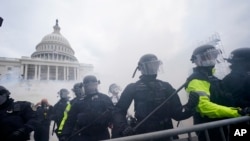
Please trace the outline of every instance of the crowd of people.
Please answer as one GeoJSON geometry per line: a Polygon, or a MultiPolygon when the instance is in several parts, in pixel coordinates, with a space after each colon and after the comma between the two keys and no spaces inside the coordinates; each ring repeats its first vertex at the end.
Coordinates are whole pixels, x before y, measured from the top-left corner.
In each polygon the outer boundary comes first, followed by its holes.
{"type": "MultiPolygon", "coordinates": [[[[250,114],[250,48],[240,48],[232,51],[230,57],[226,59],[230,64],[231,72],[221,80],[214,75],[217,58],[222,52],[212,45],[202,45],[195,49],[191,57],[191,62],[195,64],[193,72],[187,79],[183,86],[178,89],[174,88],[169,82],[158,79],[157,76],[159,68],[162,64],[161,60],[154,54],[146,54],[140,57],[138,64],[133,75],[139,70],[141,74],[138,81],[128,84],[123,91],[120,86],[115,83],[110,85],[108,94],[104,94],[97,89],[100,82],[95,75],[88,75],[84,77],[82,82],[74,84],[72,90],[76,97],[70,101],[69,96],[69,90],[62,88],[58,93],[61,99],[54,105],[49,104],[48,99],[43,99],[35,105],[27,101],[15,101],[10,97],[10,93],[4,86],[0,86],[0,132],[2,141],[26,141],[30,139],[31,132],[34,132],[34,137],[35,141],[49,141],[49,137],[50,125],[53,124],[53,130],[59,141],[95,141],[141,134],[158,131],[166,130],[174,128],[172,120],[180,121],[193,117],[194,124],[198,124],[230,118],[244,116],[250,114]],[[183,87],[187,91],[188,97],[188,102],[182,105],[178,93],[183,87]],[[131,104],[134,100],[134,116],[127,112],[131,104]]],[[[219,141],[223,140],[220,135],[219,128],[208,129],[208,135],[211,141],[219,141]]],[[[199,141],[206,141],[207,135],[199,130],[196,134],[199,141]]],[[[232,141],[229,136],[230,130],[226,127],[223,128],[227,141],[232,141]]],[[[156,141],[167,141],[172,139],[167,137],[160,139],[156,141]]],[[[236,125],[249,124],[245,122],[236,125]]],[[[178,139],[178,136],[174,136],[173,139],[178,139]]]]}

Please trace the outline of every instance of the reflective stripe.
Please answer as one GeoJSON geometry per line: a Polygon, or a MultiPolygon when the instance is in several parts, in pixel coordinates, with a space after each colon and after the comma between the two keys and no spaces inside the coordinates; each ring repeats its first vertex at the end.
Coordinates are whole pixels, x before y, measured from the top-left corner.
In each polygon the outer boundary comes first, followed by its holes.
{"type": "Polygon", "coordinates": [[[210,95],[205,93],[206,92],[200,91],[199,91],[194,92],[200,96],[208,96],[206,97],[210,98],[210,95]]]}
{"type": "Polygon", "coordinates": [[[60,134],[62,133],[62,130],[68,117],[68,112],[69,112],[71,108],[71,104],[69,103],[68,103],[64,111],[64,115],[62,121],[60,123],[57,133],[60,134]]]}

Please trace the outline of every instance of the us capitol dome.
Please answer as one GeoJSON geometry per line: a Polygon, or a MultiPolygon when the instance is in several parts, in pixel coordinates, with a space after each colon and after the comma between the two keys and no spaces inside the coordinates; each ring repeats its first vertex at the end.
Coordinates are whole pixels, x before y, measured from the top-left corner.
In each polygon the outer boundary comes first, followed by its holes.
{"type": "Polygon", "coordinates": [[[52,28],[54,28],[54,31],[50,34],[47,35],[43,37],[42,41],[36,46],[36,50],[31,56],[31,58],[39,58],[47,60],[53,60],[64,61],[77,62],[77,58],[74,56],[75,52],[74,51],[71,47],[68,41],[65,37],[61,35],[60,30],[60,28],[58,24],[58,20],[56,20],[56,25],[52,28]]]}
{"type": "Polygon", "coordinates": [[[33,81],[31,80],[42,81],[81,81],[85,74],[92,72],[94,68],[92,64],[83,63],[79,63],[75,56],[75,52],[71,46],[69,42],[60,32],[60,28],[57,19],[56,23],[53,27],[54,31],[49,34],[44,36],[41,41],[36,45],[35,50],[31,55],[31,57],[22,56],[21,59],[13,58],[0,57],[0,83],[17,79],[33,81]]]}

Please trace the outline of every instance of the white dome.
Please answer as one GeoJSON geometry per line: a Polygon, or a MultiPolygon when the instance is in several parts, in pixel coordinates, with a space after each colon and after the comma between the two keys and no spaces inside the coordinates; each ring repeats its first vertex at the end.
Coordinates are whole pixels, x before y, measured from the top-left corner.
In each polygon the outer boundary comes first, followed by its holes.
{"type": "Polygon", "coordinates": [[[52,28],[54,28],[54,32],[43,37],[42,41],[36,46],[36,51],[30,56],[33,58],[39,58],[48,60],[69,61],[77,61],[76,57],[74,55],[74,51],[71,47],[67,39],[61,35],[60,31],[60,27],[58,25],[58,20],[56,20],[56,25],[52,28]]]}
{"type": "Polygon", "coordinates": [[[66,38],[61,35],[60,33],[54,32],[50,34],[49,34],[44,37],[43,38],[41,42],[42,43],[55,43],[62,44],[70,48],[71,48],[69,43],[66,38]]]}

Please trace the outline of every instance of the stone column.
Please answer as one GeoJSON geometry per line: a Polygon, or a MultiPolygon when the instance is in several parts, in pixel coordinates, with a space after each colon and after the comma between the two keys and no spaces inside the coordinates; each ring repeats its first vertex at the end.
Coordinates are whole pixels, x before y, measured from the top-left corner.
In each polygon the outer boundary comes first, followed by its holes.
{"type": "Polygon", "coordinates": [[[50,73],[49,69],[50,71],[49,67],[50,68],[48,64],[47,69],[47,80],[49,80],[50,73]]]}
{"type": "Polygon", "coordinates": [[[78,67],[77,70],[77,80],[83,81],[81,79],[83,78],[80,78],[80,71],[78,67]]]}
{"type": "Polygon", "coordinates": [[[25,70],[24,75],[24,80],[27,80],[27,76],[28,72],[27,73],[28,69],[28,64],[23,64],[25,65],[24,69],[25,68],[24,72],[25,70]]]}
{"type": "Polygon", "coordinates": [[[67,65],[66,70],[66,80],[69,80],[69,67],[67,65]]]}
{"type": "Polygon", "coordinates": [[[37,80],[37,65],[35,65],[35,71],[34,80],[37,80]]]}
{"type": "Polygon", "coordinates": [[[77,69],[78,68],[74,67],[74,80],[77,80],[77,69]]]}
{"type": "Polygon", "coordinates": [[[58,80],[58,66],[54,66],[56,67],[56,75],[55,73],[56,76],[56,80],[58,80]]]}
{"type": "Polygon", "coordinates": [[[66,67],[64,65],[64,80],[67,80],[66,73],[66,67]]]}
{"type": "Polygon", "coordinates": [[[36,79],[40,80],[41,72],[41,65],[38,65],[38,78],[36,79]]]}

